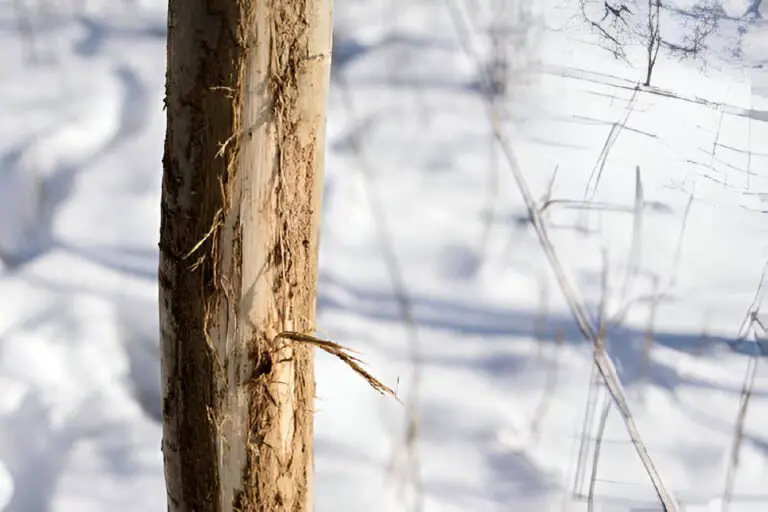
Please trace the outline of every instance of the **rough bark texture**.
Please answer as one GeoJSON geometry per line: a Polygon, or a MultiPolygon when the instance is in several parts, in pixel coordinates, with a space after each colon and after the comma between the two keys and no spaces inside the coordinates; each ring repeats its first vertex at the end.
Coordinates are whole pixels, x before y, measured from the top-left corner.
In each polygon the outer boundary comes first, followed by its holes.
{"type": "Polygon", "coordinates": [[[283,330],[314,332],[320,204],[325,135],[325,106],[330,65],[331,0],[170,0],[166,104],[168,121],[165,146],[159,267],[164,429],[163,445],[169,511],[312,511],[312,416],[314,381],[311,347],[274,338],[283,330]]]}

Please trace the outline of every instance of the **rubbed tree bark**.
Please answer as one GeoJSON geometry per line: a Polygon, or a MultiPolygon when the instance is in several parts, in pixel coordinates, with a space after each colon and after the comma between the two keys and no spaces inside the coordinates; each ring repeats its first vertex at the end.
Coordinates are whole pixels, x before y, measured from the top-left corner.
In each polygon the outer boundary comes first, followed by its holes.
{"type": "Polygon", "coordinates": [[[166,99],[167,129],[165,144],[159,266],[164,429],[163,444],[169,512],[266,511],[306,512],[313,509],[312,452],[314,381],[311,347],[275,336],[284,331],[314,332],[318,241],[325,134],[325,105],[329,78],[331,42],[331,0],[170,0],[166,99]]]}

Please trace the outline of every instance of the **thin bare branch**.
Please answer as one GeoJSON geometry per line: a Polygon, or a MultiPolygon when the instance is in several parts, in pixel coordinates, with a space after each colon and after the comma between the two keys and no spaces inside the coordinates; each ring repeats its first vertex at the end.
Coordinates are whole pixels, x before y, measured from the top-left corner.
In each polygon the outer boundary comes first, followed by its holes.
{"type": "Polygon", "coordinates": [[[573,494],[574,497],[579,497],[582,493],[584,474],[587,462],[589,437],[594,419],[594,411],[599,391],[599,370],[594,363],[591,367],[591,372],[584,417],[583,419],[579,447],[577,458],[577,467],[574,481],[573,494]]]}
{"type": "Polygon", "coordinates": [[[640,167],[636,165],[635,182],[635,196],[633,216],[632,240],[629,255],[629,259],[621,296],[626,298],[631,283],[637,276],[640,270],[640,260],[642,252],[642,226],[644,197],[640,167]]]}

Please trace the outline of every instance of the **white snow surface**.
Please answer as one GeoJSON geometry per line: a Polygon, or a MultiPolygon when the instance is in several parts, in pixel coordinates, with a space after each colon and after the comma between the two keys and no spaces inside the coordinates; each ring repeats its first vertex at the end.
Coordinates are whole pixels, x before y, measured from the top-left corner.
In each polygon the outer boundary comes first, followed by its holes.
{"type": "MultiPolygon", "coordinates": [[[[596,470],[593,466],[599,419],[607,391],[597,384],[590,403],[592,351],[576,327],[538,241],[502,152],[492,148],[478,65],[488,54],[489,1],[338,0],[335,7],[334,68],[328,111],[328,140],[320,264],[318,332],[359,351],[377,377],[397,388],[406,404],[415,388],[418,396],[418,455],[424,511],[586,511],[592,473],[594,510],[609,512],[662,510],[616,409],[609,412],[596,470]],[[394,253],[415,319],[413,327],[405,321],[386,251],[394,253]],[[413,375],[414,331],[422,358],[418,387],[413,375]]],[[[607,342],[644,440],[664,481],[686,511],[758,511],[768,510],[768,372],[759,327],[739,338],[745,314],[763,303],[758,288],[768,254],[768,66],[768,26],[756,21],[746,33],[742,61],[731,58],[726,42],[713,47],[706,65],[660,57],[652,90],[633,91],[644,71],[613,59],[573,17],[574,0],[547,0],[515,12],[510,94],[499,103],[505,129],[533,196],[555,200],[546,211],[547,230],[567,274],[595,319],[602,303],[609,317],[625,316],[608,331],[607,342]],[[749,361],[759,362],[744,419],[732,495],[725,495],[749,361]],[[572,206],[585,200],[595,206],[589,210],[572,206]]],[[[11,512],[164,511],[156,270],[164,128],[165,3],[159,0],[50,2],[0,0],[0,333],[0,510],[11,512]]],[[[415,479],[402,455],[407,407],[377,394],[332,356],[317,353],[316,510],[340,512],[409,511],[415,479]]],[[[732,0],[726,6],[731,17],[742,14],[749,2],[732,0]]]]}

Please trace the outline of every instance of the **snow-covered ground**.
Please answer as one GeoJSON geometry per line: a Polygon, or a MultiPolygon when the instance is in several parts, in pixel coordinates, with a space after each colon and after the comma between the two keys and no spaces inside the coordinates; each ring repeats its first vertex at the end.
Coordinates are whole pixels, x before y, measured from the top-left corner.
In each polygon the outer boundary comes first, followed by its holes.
{"type": "MultiPolygon", "coordinates": [[[[532,226],[505,157],[492,140],[477,66],[488,54],[489,1],[337,0],[322,241],[318,330],[332,339],[361,351],[377,377],[397,387],[406,404],[418,396],[417,464],[404,443],[407,408],[379,395],[332,357],[317,353],[316,488],[318,512],[404,511],[419,480],[426,511],[587,510],[591,480],[596,512],[662,510],[617,410],[608,412],[596,469],[594,452],[607,391],[592,382],[592,350],[576,327],[532,226]],[[413,362],[421,357],[416,395],[413,362]],[[414,323],[404,321],[404,309],[413,311],[414,323]]],[[[545,223],[560,261],[595,319],[602,304],[611,321],[606,340],[644,440],[665,483],[686,511],[722,511],[729,479],[733,482],[729,511],[764,511],[768,505],[768,379],[759,325],[741,340],[743,318],[763,303],[759,286],[768,255],[768,65],[768,27],[757,22],[746,35],[741,63],[714,47],[707,67],[660,57],[652,90],[633,90],[643,73],[611,58],[573,17],[574,0],[546,0],[529,9],[510,9],[510,92],[497,106],[521,169],[535,198],[549,197],[545,223]],[[734,471],[734,439],[741,439],[734,471]],[[757,361],[754,383],[746,378],[757,361]]],[[[0,5],[0,372],[0,511],[159,511],[164,509],[157,338],[156,267],[164,113],[165,1],[65,1],[1,0],[0,5]]],[[[748,2],[730,0],[728,14],[741,15],[748,2]]]]}

